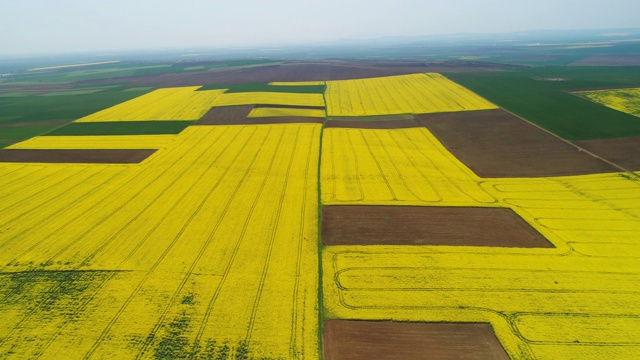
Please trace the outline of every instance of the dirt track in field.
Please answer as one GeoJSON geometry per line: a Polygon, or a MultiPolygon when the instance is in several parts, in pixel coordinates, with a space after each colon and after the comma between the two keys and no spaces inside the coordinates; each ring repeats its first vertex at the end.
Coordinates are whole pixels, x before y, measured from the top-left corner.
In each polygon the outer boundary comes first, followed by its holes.
{"type": "Polygon", "coordinates": [[[323,344],[324,356],[325,360],[406,359],[437,359],[441,360],[456,359],[481,360],[490,359],[495,360],[510,359],[497,339],[491,326],[484,323],[420,323],[396,322],[340,320],[326,320],[324,324],[323,344]]]}
{"type": "Polygon", "coordinates": [[[214,107],[193,125],[232,125],[255,124],[269,124],[292,123],[322,123],[324,118],[304,117],[278,117],[256,118],[249,118],[247,117],[254,107],[253,105],[241,105],[235,106],[214,107]]]}
{"type": "Polygon", "coordinates": [[[415,120],[409,119],[387,120],[376,120],[372,121],[355,119],[353,120],[329,120],[325,126],[328,128],[348,128],[371,129],[397,129],[408,128],[423,127],[415,120]]]}
{"type": "Polygon", "coordinates": [[[589,155],[503,110],[491,110],[417,115],[418,122],[430,130],[449,151],[479,176],[484,178],[499,177],[538,177],[580,175],[620,171],[603,161],[589,155]]]}
{"type": "Polygon", "coordinates": [[[385,206],[322,206],[322,240],[324,245],[434,245],[511,247],[526,248],[553,248],[552,244],[514,212],[510,209],[502,208],[442,207],[385,206]]]}
{"type": "Polygon", "coordinates": [[[116,164],[127,164],[140,163],[158,150],[153,149],[135,150],[72,150],[8,149],[4,149],[0,151],[0,162],[17,162],[40,163],[93,163],[116,164]]]}
{"type": "Polygon", "coordinates": [[[574,144],[624,168],[631,171],[640,171],[640,137],[631,137],[629,138],[621,138],[594,140],[575,141],[574,144]]]}

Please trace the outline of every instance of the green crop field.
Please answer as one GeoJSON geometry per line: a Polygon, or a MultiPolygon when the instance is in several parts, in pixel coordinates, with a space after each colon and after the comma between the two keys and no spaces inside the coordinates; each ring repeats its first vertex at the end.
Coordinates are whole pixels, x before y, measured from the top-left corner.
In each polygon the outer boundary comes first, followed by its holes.
{"type": "Polygon", "coordinates": [[[630,69],[618,68],[583,68],[567,67],[516,71],[487,74],[452,74],[451,78],[455,81],[511,112],[528,120],[568,140],[580,140],[640,136],[640,123],[633,116],[604,107],[569,93],[569,91],[591,88],[634,86],[640,83],[640,71],[635,68],[630,69]]]}
{"type": "Polygon", "coordinates": [[[193,123],[188,121],[126,121],[121,122],[91,122],[71,123],[63,127],[57,129],[46,134],[48,136],[85,136],[90,135],[94,136],[113,135],[140,135],[163,134],[177,134],[193,123]]]}

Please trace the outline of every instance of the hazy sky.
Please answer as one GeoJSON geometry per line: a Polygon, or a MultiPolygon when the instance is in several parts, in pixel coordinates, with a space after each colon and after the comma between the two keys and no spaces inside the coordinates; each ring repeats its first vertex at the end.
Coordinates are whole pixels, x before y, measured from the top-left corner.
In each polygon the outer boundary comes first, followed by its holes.
{"type": "Polygon", "coordinates": [[[356,0],[89,0],[0,0],[0,55],[8,55],[86,51],[100,51],[207,46],[216,47],[230,47],[260,44],[269,45],[288,44],[352,38],[370,38],[383,36],[406,35],[411,36],[468,32],[506,32],[537,29],[571,29],[640,27],[640,1],[635,0],[356,0]]]}

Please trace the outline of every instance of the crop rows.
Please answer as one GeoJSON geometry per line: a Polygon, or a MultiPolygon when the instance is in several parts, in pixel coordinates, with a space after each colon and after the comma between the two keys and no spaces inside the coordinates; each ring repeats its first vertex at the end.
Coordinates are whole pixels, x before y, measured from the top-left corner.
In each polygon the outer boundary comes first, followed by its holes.
{"type": "Polygon", "coordinates": [[[412,114],[490,109],[497,107],[461,86],[456,84],[439,74],[428,73],[426,74],[419,74],[356,80],[328,81],[326,93],[328,116],[364,116],[402,114],[412,114]]]}
{"type": "MultiPolygon", "coordinates": [[[[121,358],[189,355],[206,357],[206,351],[250,351],[259,357],[297,357],[317,349],[316,294],[316,229],[317,209],[315,193],[316,168],[309,154],[318,151],[319,125],[278,125],[263,127],[193,127],[180,134],[171,148],[162,150],[142,166],[71,165],[38,165],[30,166],[4,164],[2,195],[2,278],[5,282],[18,271],[42,273],[44,288],[27,293],[5,290],[2,315],[5,325],[0,333],[0,353],[26,358],[41,355],[45,357],[117,356],[121,358]],[[67,271],[95,274],[81,277],[86,284],[71,299],[64,285],[49,279],[67,271]],[[30,170],[28,178],[18,176],[22,169],[30,170]],[[11,181],[24,178],[20,184],[11,181]]],[[[112,145],[105,141],[104,146],[118,147],[118,139],[112,145]]]]}
{"type": "Polygon", "coordinates": [[[165,88],[155,90],[149,93],[117,105],[76,120],[78,122],[132,121],[151,120],[197,120],[209,110],[218,96],[223,92],[222,90],[196,91],[200,86],[193,87],[165,88]]]}

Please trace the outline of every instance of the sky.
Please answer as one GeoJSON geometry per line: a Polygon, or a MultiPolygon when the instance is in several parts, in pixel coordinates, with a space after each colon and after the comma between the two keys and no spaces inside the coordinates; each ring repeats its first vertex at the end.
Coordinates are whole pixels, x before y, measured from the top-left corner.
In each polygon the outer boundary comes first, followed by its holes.
{"type": "Polygon", "coordinates": [[[395,0],[132,0],[0,0],[0,55],[26,55],[80,52],[97,52],[205,47],[218,48],[290,45],[348,39],[358,39],[391,36],[415,36],[462,33],[497,33],[545,29],[558,30],[571,29],[640,28],[640,1],[636,0],[395,0]]]}

